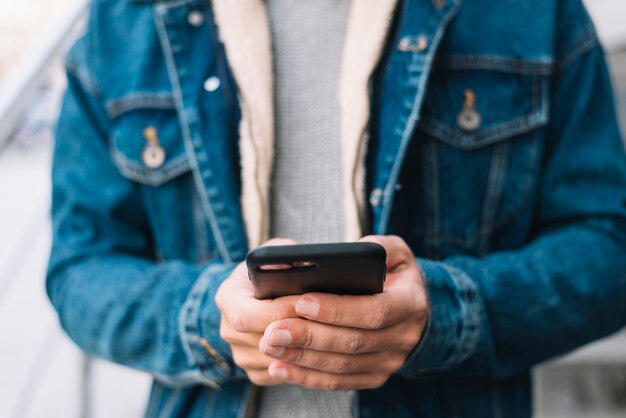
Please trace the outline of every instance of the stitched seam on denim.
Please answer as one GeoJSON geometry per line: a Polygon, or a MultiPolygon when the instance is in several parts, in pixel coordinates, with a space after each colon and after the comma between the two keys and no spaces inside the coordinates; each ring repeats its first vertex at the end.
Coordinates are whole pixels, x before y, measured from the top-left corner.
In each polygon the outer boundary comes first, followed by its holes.
{"type": "Polygon", "coordinates": [[[425,118],[424,123],[420,128],[423,131],[445,143],[458,148],[468,150],[473,150],[485,146],[490,145],[517,135],[521,135],[539,127],[545,125],[546,121],[542,114],[531,114],[514,120],[482,131],[483,135],[473,137],[473,139],[466,135],[460,135],[458,130],[452,129],[448,125],[425,118]],[[440,136],[441,131],[444,135],[440,136]]]}
{"type": "Polygon", "coordinates": [[[197,262],[203,262],[209,257],[208,242],[208,235],[206,229],[205,217],[196,188],[192,188],[192,216],[194,227],[195,248],[196,252],[195,257],[197,262]]]}
{"type": "Polygon", "coordinates": [[[503,72],[509,73],[540,76],[549,76],[552,74],[553,64],[550,60],[540,61],[519,60],[510,58],[486,55],[486,56],[453,56],[441,57],[435,64],[435,70],[499,70],[503,72]]]}
{"type": "Polygon", "coordinates": [[[245,387],[241,398],[239,404],[239,409],[238,407],[236,418],[246,418],[248,415],[248,411],[250,403],[251,397],[252,397],[254,388],[250,382],[245,387]]]}
{"type": "Polygon", "coordinates": [[[153,382],[153,392],[150,399],[148,406],[146,410],[145,417],[148,418],[156,417],[158,408],[161,402],[163,394],[163,387],[157,382],[153,382]]]}
{"type": "Polygon", "coordinates": [[[547,88],[537,89],[543,82],[542,78],[538,77],[534,77],[532,83],[531,106],[531,110],[526,114],[513,120],[495,125],[489,128],[484,129],[473,135],[461,133],[460,130],[453,128],[448,125],[427,117],[425,117],[419,127],[423,131],[448,144],[463,149],[472,150],[501,141],[510,137],[526,133],[546,124],[547,120],[546,99],[542,96],[547,93],[547,88]],[[440,131],[444,133],[444,136],[439,135],[440,131]]]}
{"type": "Polygon", "coordinates": [[[169,375],[150,372],[157,381],[169,387],[178,389],[193,384],[197,384],[204,381],[202,379],[208,380],[212,383],[215,379],[211,372],[207,370],[203,371],[199,370],[189,370],[177,374],[169,375]]]}
{"type": "Polygon", "coordinates": [[[114,118],[126,112],[133,110],[145,108],[148,109],[171,110],[175,110],[175,103],[171,93],[167,92],[159,93],[137,92],[118,99],[107,101],[106,106],[107,112],[110,118],[114,118]]]}
{"type": "Polygon", "coordinates": [[[426,91],[427,83],[430,79],[435,53],[439,46],[444,33],[444,29],[450,21],[457,13],[460,8],[460,1],[452,0],[452,5],[446,15],[442,17],[438,28],[431,42],[431,48],[425,57],[413,53],[411,66],[415,60],[423,61],[422,70],[418,84],[418,94],[414,101],[412,110],[401,138],[401,143],[395,158],[383,195],[383,208],[380,218],[378,234],[384,235],[387,230],[392,207],[392,203],[395,192],[395,186],[401,170],[408,145],[415,129],[420,119],[420,110],[423,106],[424,98],[426,91]]]}
{"type": "Polygon", "coordinates": [[[208,393],[205,393],[209,391],[205,388],[204,390],[205,394],[204,398],[204,402],[202,408],[202,415],[207,418],[211,417],[215,411],[216,394],[212,391],[208,393]]]}
{"type": "MultiPolygon", "coordinates": [[[[532,183],[533,173],[539,152],[539,136],[538,131],[535,131],[530,145],[531,147],[531,157],[529,161],[529,167],[524,186],[521,193],[522,197],[520,201],[518,210],[516,210],[510,215],[501,220],[495,220],[490,228],[493,229],[508,222],[519,214],[523,210],[525,202],[528,198],[532,183]]],[[[548,97],[547,92],[549,87],[547,80],[543,80],[539,85],[533,87],[534,93],[536,88],[538,98],[543,101],[542,106],[543,111],[546,112],[546,119],[547,117],[548,102],[547,104],[548,97]]]]}
{"type": "Polygon", "coordinates": [[[524,186],[521,193],[521,197],[518,209],[509,215],[499,220],[495,220],[491,227],[492,230],[506,224],[523,212],[527,203],[534,177],[533,173],[536,168],[539,154],[539,140],[540,142],[539,132],[535,132],[533,139],[531,142],[531,157],[529,161],[529,168],[526,177],[524,186]]]}
{"type": "Polygon", "coordinates": [[[477,300],[477,290],[476,286],[466,274],[460,270],[444,264],[442,266],[448,273],[455,286],[457,292],[461,298],[461,309],[460,318],[462,322],[462,329],[460,338],[453,348],[453,353],[446,363],[446,365],[452,365],[460,363],[472,353],[475,349],[479,340],[480,332],[480,306],[477,300]]]}
{"type": "Polygon", "coordinates": [[[163,20],[168,9],[178,4],[185,4],[191,0],[181,0],[183,1],[170,4],[157,4],[154,16],[155,23],[160,41],[164,50],[164,54],[169,75],[173,86],[174,96],[184,139],[185,147],[188,153],[196,186],[198,191],[202,197],[202,203],[213,232],[214,238],[221,256],[226,263],[230,263],[232,259],[227,247],[215,214],[212,208],[196,156],[196,153],[189,128],[182,95],[182,89],[174,61],[173,53],[168,35],[163,20]]]}
{"type": "Polygon", "coordinates": [[[196,0],[176,0],[178,1],[170,0],[156,0],[156,7],[166,10],[170,8],[174,8],[180,6],[196,3],[196,0]]]}
{"type": "Polygon", "coordinates": [[[507,165],[509,150],[509,142],[505,141],[497,144],[492,152],[492,159],[489,171],[489,176],[483,201],[483,209],[479,229],[479,253],[484,256],[488,251],[488,245],[489,235],[491,230],[490,226],[495,218],[502,195],[504,187],[504,182],[507,165]]]}
{"type": "Polygon", "coordinates": [[[159,418],[169,418],[173,416],[173,410],[176,405],[177,400],[175,396],[172,396],[176,393],[172,390],[169,395],[164,406],[161,410],[159,414],[159,418]]]}
{"type": "Polygon", "coordinates": [[[111,151],[113,157],[113,161],[121,174],[133,180],[153,186],[159,186],[189,170],[190,168],[188,159],[186,155],[178,157],[158,169],[151,169],[143,167],[136,163],[128,159],[116,148],[113,145],[111,151]]]}
{"type": "Polygon", "coordinates": [[[189,360],[195,364],[204,364],[204,358],[198,359],[191,345],[193,340],[198,339],[200,309],[202,300],[210,285],[213,275],[221,270],[221,266],[214,264],[207,267],[201,274],[192,287],[183,305],[179,314],[179,331],[183,344],[184,350],[189,360]]]}
{"type": "Polygon", "coordinates": [[[556,73],[560,74],[571,64],[586,53],[599,46],[600,44],[598,39],[594,31],[589,31],[582,34],[574,44],[576,45],[561,61],[556,63],[556,73]]]}
{"type": "Polygon", "coordinates": [[[67,61],[65,65],[66,71],[77,79],[80,83],[83,89],[87,92],[96,97],[101,97],[102,95],[101,90],[98,85],[94,79],[83,67],[76,63],[67,61]]]}
{"type": "MultiPolygon", "coordinates": [[[[430,141],[430,146],[432,158],[432,181],[431,185],[433,189],[432,197],[433,201],[433,209],[432,232],[438,235],[441,231],[441,204],[440,179],[439,172],[440,168],[439,159],[439,148],[435,142],[436,141],[430,141]]],[[[441,250],[441,246],[434,246],[435,255],[436,259],[440,257],[441,250]]]]}

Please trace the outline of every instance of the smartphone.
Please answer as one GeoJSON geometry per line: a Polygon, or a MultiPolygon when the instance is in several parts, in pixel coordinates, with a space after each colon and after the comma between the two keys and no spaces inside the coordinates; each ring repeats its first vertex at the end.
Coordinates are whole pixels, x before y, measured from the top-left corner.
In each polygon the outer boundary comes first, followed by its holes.
{"type": "Polygon", "coordinates": [[[290,295],[297,295],[312,292],[319,292],[346,295],[362,295],[382,293],[386,272],[386,251],[381,245],[367,242],[348,243],[308,244],[258,247],[247,254],[246,261],[249,277],[254,287],[256,299],[270,299],[290,295]]]}

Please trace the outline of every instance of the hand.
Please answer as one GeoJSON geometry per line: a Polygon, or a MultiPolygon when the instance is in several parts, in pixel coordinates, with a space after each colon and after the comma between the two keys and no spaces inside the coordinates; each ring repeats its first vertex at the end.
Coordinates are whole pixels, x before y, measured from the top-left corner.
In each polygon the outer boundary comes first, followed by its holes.
{"type": "Polygon", "coordinates": [[[258,345],[261,351],[275,359],[269,365],[269,375],[284,382],[323,390],[343,390],[375,388],[384,384],[392,374],[403,366],[409,354],[420,340],[427,321],[428,305],[422,276],[411,250],[401,238],[393,236],[369,236],[361,240],[381,244],[387,251],[387,275],[383,293],[369,296],[347,296],[313,293],[300,296],[295,305],[295,310],[302,318],[292,317],[272,322],[266,329],[258,345]]]}
{"type": "MultiPolygon", "coordinates": [[[[266,386],[284,383],[268,374],[268,369],[271,359],[259,351],[259,342],[264,331],[271,322],[284,318],[294,318],[299,316],[295,313],[295,304],[297,296],[279,298],[272,300],[257,300],[254,296],[253,287],[248,277],[246,264],[242,262],[235,269],[227,279],[223,282],[215,296],[216,303],[221,313],[220,335],[231,347],[234,362],[246,372],[250,380],[257,385],[266,386]]],[[[273,239],[263,245],[286,245],[295,244],[293,240],[279,239],[273,239]]]]}

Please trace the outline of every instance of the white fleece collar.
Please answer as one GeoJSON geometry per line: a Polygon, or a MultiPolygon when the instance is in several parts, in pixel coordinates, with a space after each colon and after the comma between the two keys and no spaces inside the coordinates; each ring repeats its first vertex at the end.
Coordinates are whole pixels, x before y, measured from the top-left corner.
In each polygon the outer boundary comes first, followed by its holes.
{"type": "MultiPolygon", "coordinates": [[[[242,112],[240,127],[240,148],[242,172],[242,209],[250,248],[256,247],[269,238],[269,200],[273,161],[274,129],[272,47],[269,21],[264,0],[212,0],[221,40],[224,44],[229,63],[238,86],[242,112]]],[[[346,226],[345,241],[354,241],[362,236],[364,212],[366,208],[365,173],[365,154],[367,147],[367,130],[370,108],[370,83],[373,72],[380,59],[398,0],[352,0],[344,47],[339,91],[343,187],[343,207],[346,226]]]]}

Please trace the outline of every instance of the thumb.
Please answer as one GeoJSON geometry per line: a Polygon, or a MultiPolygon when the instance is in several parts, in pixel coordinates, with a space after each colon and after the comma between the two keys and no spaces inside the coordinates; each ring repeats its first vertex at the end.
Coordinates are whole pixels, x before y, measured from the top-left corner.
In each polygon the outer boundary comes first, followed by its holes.
{"type": "Polygon", "coordinates": [[[384,247],[387,253],[386,264],[388,270],[391,271],[402,269],[415,262],[413,253],[404,240],[397,236],[389,235],[385,236],[377,235],[364,236],[358,241],[363,242],[370,242],[378,244],[384,247]]]}

